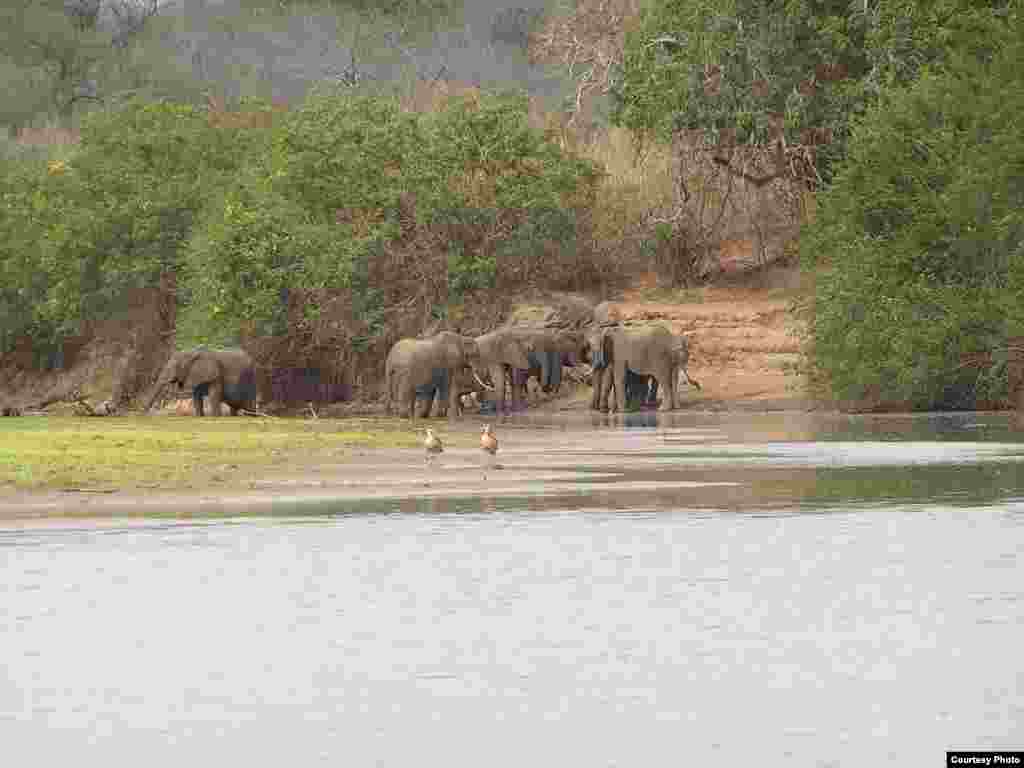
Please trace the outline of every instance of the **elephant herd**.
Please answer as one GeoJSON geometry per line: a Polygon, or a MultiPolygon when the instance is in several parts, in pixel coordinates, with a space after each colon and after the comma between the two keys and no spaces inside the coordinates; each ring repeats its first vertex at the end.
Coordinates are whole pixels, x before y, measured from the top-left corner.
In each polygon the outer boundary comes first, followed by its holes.
{"type": "Polygon", "coordinates": [[[611,391],[615,390],[614,410],[625,411],[627,401],[637,399],[645,403],[656,403],[659,382],[663,385],[661,411],[677,408],[677,383],[680,379],[699,387],[686,373],[689,352],[686,337],[676,336],[661,326],[632,328],[606,325],[583,331],[505,327],[475,338],[445,331],[426,339],[402,339],[393,346],[386,360],[386,407],[389,414],[395,410],[412,418],[429,416],[436,396],[439,416],[459,414],[462,394],[487,390],[497,410],[507,410],[506,381],[512,403],[524,399],[527,380],[535,376],[544,392],[558,391],[563,367],[589,363],[593,370],[593,396],[590,404],[593,410],[608,411],[611,391]]]}
{"type": "MultiPolygon", "coordinates": [[[[436,399],[437,415],[454,417],[462,412],[462,396],[471,393],[486,394],[499,412],[524,399],[529,378],[536,378],[544,392],[558,391],[564,368],[589,363],[593,370],[592,409],[625,411],[627,401],[655,404],[660,385],[662,410],[676,409],[679,380],[700,386],[685,374],[689,355],[687,340],[659,326],[634,328],[592,324],[585,332],[546,328],[505,327],[474,338],[445,330],[426,339],[402,339],[392,346],[385,363],[385,396],[387,413],[397,411],[412,418],[429,416],[436,399]]],[[[144,408],[149,411],[169,383],[191,392],[194,414],[204,416],[204,399],[208,401],[210,415],[220,415],[222,402],[230,408],[232,415],[252,406],[257,396],[256,369],[252,359],[243,351],[199,348],[175,353],[164,367],[144,408]]]]}

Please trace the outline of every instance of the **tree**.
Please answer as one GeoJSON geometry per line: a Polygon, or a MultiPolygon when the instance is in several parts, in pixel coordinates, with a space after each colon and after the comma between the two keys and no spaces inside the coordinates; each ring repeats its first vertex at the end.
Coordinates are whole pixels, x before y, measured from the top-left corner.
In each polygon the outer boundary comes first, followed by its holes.
{"type": "Polygon", "coordinates": [[[15,64],[26,69],[43,71],[49,81],[50,106],[64,117],[69,117],[75,104],[83,100],[96,98],[94,75],[109,53],[110,45],[109,37],[97,28],[98,1],[86,0],[66,6],[63,0],[16,0],[0,10],[0,50],[15,64]]]}
{"type": "Polygon", "coordinates": [[[977,397],[1005,392],[1005,367],[968,364],[973,358],[1005,363],[1009,338],[1024,335],[1024,126],[1018,118],[1024,108],[1024,31],[1019,10],[972,21],[974,35],[964,33],[953,47],[924,67],[911,85],[888,87],[852,132],[848,154],[832,187],[819,200],[817,220],[808,231],[801,248],[805,264],[820,271],[811,311],[810,352],[839,397],[908,401],[923,408],[972,406],[977,397]]]}

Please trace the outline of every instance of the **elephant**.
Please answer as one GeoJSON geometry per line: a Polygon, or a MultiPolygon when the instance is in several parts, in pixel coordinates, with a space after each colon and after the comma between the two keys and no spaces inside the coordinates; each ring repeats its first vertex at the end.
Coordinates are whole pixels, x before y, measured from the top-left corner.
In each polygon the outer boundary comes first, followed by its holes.
{"type": "Polygon", "coordinates": [[[661,386],[663,397],[660,411],[674,410],[677,404],[676,387],[677,374],[684,373],[689,354],[685,337],[678,337],[662,326],[627,328],[620,326],[603,326],[592,329],[588,335],[588,349],[594,372],[593,379],[594,393],[591,404],[593,410],[608,411],[608,396],[613,385],[616,391],[615,402],[618,412],[624,412],[627,399],[627,384],[631,394],[636,384],[643,385],[636,379],[628,379],[627,373],[631,372],[641,377],[653,377],[661,386]]]}
{"type": "MultiPolygon", "coordinates": [[[[555,390],[560,386],[564,349],[570,348],[572,343],[567,339],[560,340],[552,330],[518,327],[504,327],[476,338],[480,359],[479,367],[495,384],[496,406],[500,411],[506,408],[505,389],[504,385],[506,369],[512,371],[511,396],[512,403],[524,400],[526,376],[514,374],[516,370],[539,372],[540,385],[547,391],[555,390]]],[[[578,340],[581,350],[585,349],[585,342],[578,340]]]]}
{"type": "Polygon", "coordinates": [[[201,347],[177,352],[168,360],[159,376],[153,392],[145,406],[145,411],[149,411],[168,384],[173,383],[180,388],[191,390],[194,414],[198,416],[204,416],[204,398],[208,398],[211,416],[221,415],[221,403],[229,405],[232,415],[237,415],[240,409],[253,407],[257,396],[256,370],[252,358],[242,350],[217,350],[201,347]]]}
{"type": "Polygon", "coordinates": [[[429,388],[432,401],[434,394],[440,394],[442,414],[453,418],[458,412],[458,401],[457,387],[448,386],[458,376],[461,369],[472,369],[478,364],[479,356],[476,340],[447,330],[426,339],[401,339],[393,345],[387,357],[385,368],[386,411],[389,415],[397,402],[402,409],[408,409],[409,419],[414,420],[417,416],[416,402],[418,389],[425,395],[429,388]]]}
{"type": "Polygon", "coordinates": [[[531,358],[536,364],[529,369],[512,369],[512,377],[518,376],[524,395],[527,390],[527,383],[530,378],[536,378],[541,389],[546,392],[559,392],[563,367],[574,367],[587,358],[585,336],[579,331],[552,331],[553,348],[546,352],[534,353],[531,358]],[[547,354],[549,363],[546,381],[541,358],[541,354],[547,354]]]}
{"type": "Polygon", "coordinates": [[[438,408],[437,415],[445,418],[449,407],[450,398],[449,387],[454,387],[455,393],[456,413],[461,416],[464,410],[463,405],[463,397],[475,394],[479,396],[490,388],[469,368],[456,369],[454,383],[449,378],[448,369],[438,369],[437,375],[432,377],[430,382],[416,387],[416,398],[420,403],[419,418],[426,418],[430,416],[436,395],[438,408]]]}

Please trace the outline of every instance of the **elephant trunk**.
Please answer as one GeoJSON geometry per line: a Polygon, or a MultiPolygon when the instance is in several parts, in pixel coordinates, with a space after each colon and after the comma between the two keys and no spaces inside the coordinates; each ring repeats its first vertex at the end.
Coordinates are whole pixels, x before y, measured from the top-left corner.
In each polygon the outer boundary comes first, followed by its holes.
{"type": "Polygon", "coordinates": [[[165,370],[160,375],[149,398],[147,400],[144,406],[144,412],[150,411],[153,407],[156,401],[164,391],[170,381],[171,374],[165,370]]]}

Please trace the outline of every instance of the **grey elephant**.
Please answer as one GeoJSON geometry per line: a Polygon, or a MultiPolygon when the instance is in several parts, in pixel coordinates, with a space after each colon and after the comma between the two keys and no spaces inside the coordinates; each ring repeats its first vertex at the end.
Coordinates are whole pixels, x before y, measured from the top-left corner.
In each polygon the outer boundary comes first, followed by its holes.
{"type": "Polygon", "coordinates": [[[555,333],[549,329],[537,329],[512,326],[498,329],[476,338],[480,358],[479,367],[495,385],[495,398],[497,410],[506,409],[505,388],[503,384],[507,373],[511,374],[511,402],[519,402],[524,399],[526,376],[514,374],[516,370],[527,371],[538,371],[542,387],[548,392],[558,388],[561,380],[562,350],[555,333]]]}
{"type": "Polygon", "coordinates": [[[191,391],[195,416],[204,416],[204,398],[208,398],[211,416],[221,415],[221,402],[229,406],[232,415],[237,415],[240,409],[253,408],[257,395],[257,383],[255,366],[251,357],[242,350],[217,350],[201,347],[177,352],[167,362],[160,374],[152,394],[146,403],[145,410],[149,411],[169,383],[191,391]]]}
{"type": "Polygon", "coordinates": [[[529,369],[511,369],[512,377],[519,377],[521,387],[525,394],[529,378],[536,378],[541,389],[546,392],[559,392],[562,376],[562,368],[576,366],[587,359],[586,336],[580,331],[550,330],[552,347],[534,352],[530,358],[535,364],[529,369]],[[542,363],[542,356],[546,356],[548,361],[547,374],[542,363]]]}
{"type": "Polygon", "coordinates": [[[588,349],[594,373],[593,377],[594,393],[591,404],[593,410],[607,411],[609,391],[614,387],[616,411],[625,412],[628,389],[632,392],[639,380],[626,378],[628,371],[643,377],[653,377],[661,386],[663,397],[659,410],[668,411],[677,408],[676,379],[681,373],[685,374],[685,366],[689,356],[688,345],[684,337],[678,337],[662,326],[627,328],[620,326],[594,327],[588,335],[588,349]]]}
{"type": "MultiPolygon", "coordinates": [[[[659,387],[658,381],[654,376],[637,374],[631,369],[627,369],[626,394],[626,402],[636,402],[641,406],[656,406],[659,387]]],[[[689,359],[689,349],[688,342],[685,336],[681,336],[676,351],[676,367],[679,379],[676,386],[680,386],[685,382],[700,391],[701,387],[698,381],[688,376],[687,367],[689,359]]]]}
{"type": "Polygon", "coordinates": [[[460,375],[461,369],[472,369],[478,363],[479,357],[475,340],[450,331],[444,331],[426,339],[402,339],[393,345],[387,357],[385,367],[386,410],[389,415],[396,405],[407,412],[410,419],[417,418],[416,402],[418,389],[425,394],[430,389],[430,400],[436,395],[440,396],[442,414],[453,418],[458,412],[458,388],[448,385],[460,375]]]}
{"type": "Polygon", "coordinates": [[[448,369],[443,369],[427,383],[416,388],[416,398],[420,408],[419,413],[420,418],[429,418],[436,397],[438,417],[447,416],[450,400],[450,386],[455,389],[456,414],[461,416],[463,412],[463,398],[476,393],[478,397],[491,388],[480,379],[472,369],[468,368],[456,369],[454,383],[449,378],[448,369]]]}

